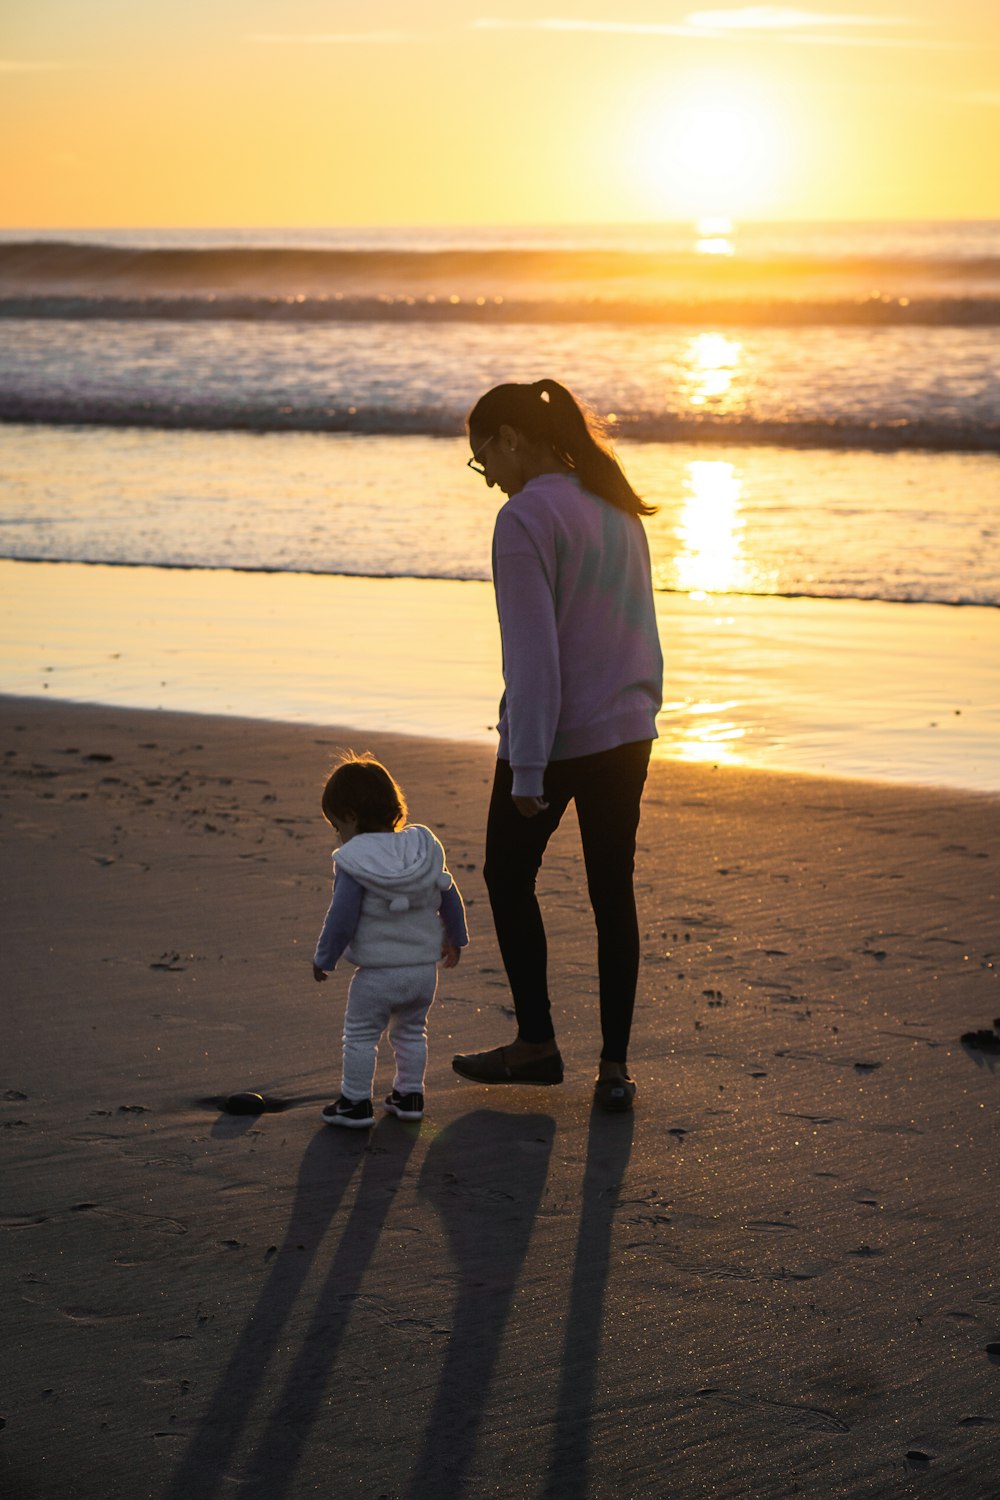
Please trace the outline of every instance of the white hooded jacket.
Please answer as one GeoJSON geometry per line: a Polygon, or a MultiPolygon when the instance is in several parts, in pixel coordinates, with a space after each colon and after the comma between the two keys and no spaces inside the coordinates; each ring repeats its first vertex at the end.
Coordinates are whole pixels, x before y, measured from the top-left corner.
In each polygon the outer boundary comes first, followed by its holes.
{"type": "Polygon", "coordinates": [[[364,889],[361,913],[345,957],[357,966],[378,967],[434,963],[441,957],[443,931],[439,911],[442,893],[454,883],[445,866],[445,852],[437,837],[423,825],[409,825],[399,832],[359,833],[333,853],[334,867],[352,876],[364,889]]]}

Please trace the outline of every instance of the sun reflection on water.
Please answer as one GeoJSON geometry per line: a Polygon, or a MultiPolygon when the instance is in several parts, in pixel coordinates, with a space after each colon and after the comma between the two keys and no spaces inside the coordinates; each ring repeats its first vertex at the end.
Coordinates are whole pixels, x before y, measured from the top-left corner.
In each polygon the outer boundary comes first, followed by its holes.
{"type": "Polygon", "coordinates": [[[709,216],[698,219],[695,226],[696,237],[694,247],[697,255],[732,256],[735,252],[732,221],[722,216],[709,216]]]}
{"type": "Polygon", "coordinates": [[[658,721],[661,737],[657,744],[661,754],[689,763],[725,765],[742,764],[741,743],[749,729],[724,715],[741,707],[736,700],[727,702],[676,702],[664,704],[661,717],[658,721]]]}
{"type": "MultiPolygon", "coordinates": [[[[734,464],[723,460],[691,460],[686,466],[684,502],[674,529],[677,546],[673,562],[677,588],[709,603],[709,596],[744,591],[748,586],[748,569],[743,547],[745,523],[742,500],[743,481],[734,464]]],[[[743,762],[742,745],[748,727],[738,722],[740,705],[737,701],[714,701],[709,698],[693,698],[665,705],[662,731],[670,756],[687,762],[735,765],[743,762]]]]}
{"type": "Polygon", "coordinates": [[[723,593],[744,591],[748,584],[747,566],[743,552],[744,520],[741,501],[743,483],[732,463],[719,460],[695,460],[687,464],[684,503],[674,531],[679,546],[675,559],[677,586],[685,592],[723,593]]]}
{"type": "Polygon", "coordinates": [[[742,361],[743,347],[740,341],[719,333],[704,332],[691,337],[687,353],[686,389],[685,394],[691,407],[711,407],[713,411],[734,411],[740,405],[734,385],[742,361]]]}

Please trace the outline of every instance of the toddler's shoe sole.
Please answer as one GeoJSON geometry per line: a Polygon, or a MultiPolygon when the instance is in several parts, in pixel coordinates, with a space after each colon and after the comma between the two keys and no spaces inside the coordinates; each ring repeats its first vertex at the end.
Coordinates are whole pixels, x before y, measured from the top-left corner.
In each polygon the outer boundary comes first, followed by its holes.
{"type": "Polygon", "coordinates": [[[338,1108],[339,1101],[325,1107],[321,1112],[321,1117],[327,1125],[352,1129],[370,1129],[374,1124],[374,1114],[370,1101],[367,1105],[367,1112],[363,1112],[362,1108],[356,1105],[351,1106],[350,1110],[342,1110],[338,1108]]]}
{"type": "Polygon", "coordinates": [[[406,1109],[386,1098],[383,1105],[386,1111],[401,1120],[409,1122],[417,1122],[423,1119],[423,1110],[406,1109]]]}

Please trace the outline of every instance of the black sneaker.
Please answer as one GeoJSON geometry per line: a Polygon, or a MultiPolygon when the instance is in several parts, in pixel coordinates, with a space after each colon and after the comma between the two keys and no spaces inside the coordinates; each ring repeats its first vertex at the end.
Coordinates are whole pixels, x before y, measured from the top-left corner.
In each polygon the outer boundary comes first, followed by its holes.
{"type": "Polygon", "coordinates": [[[403,1095],[394,1089],[384,1100],[384,1107],[386,1111],[405,1121],[418,1121],[422,1119],[424,1104],[424,1097],[422,1093],[413,1092],[403,1095]]]}
{"type": "Polygon", "coordinates": [[[369,1099],[353,1102],[341,1096],[334,1102],[325,1106],[321,1112],[322,1119],[329,1125],[353,1128],[370,1128],[374,1123],[374,1115],[372,1103],[369,1099]]]}

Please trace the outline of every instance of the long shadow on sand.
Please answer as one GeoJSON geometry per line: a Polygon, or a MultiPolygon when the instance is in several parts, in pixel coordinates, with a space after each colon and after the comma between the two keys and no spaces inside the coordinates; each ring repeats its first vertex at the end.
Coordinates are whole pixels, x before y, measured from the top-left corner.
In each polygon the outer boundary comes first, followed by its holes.
{"type": "Polygon", "coordinates": [[[428,1152],[418,1185],[422,1195],[435,1205],[445,1228],[458,1279],[452,1329],[424,1439],[407,1491],[408,1500],[459,1500],[464,1493],[495,1366],[547,1176],[555,1126],[550,1116],[508,1115],[481,1109],[459,1119],[438,1136],[428,1152]]]}
{"type": "Polygon", "coordinates": [[[289,1224],[270,1271],[197,1430],[164,1496],[164,1500],[209,1500],[224,1486],[232,1493],[231,1469],[241,1438],[317,1253],[357,1170],[362,1172],[356,1198],[316,1304],[310,1326],[249,1467],[252,1474],[240,1493],[259,1493],[262,1483],[270,1500],[287,1494],[312,1426],[320,1410],[327,1379],[349,1319],[353,1299],[376,1248],[388,1212],[417,1139],[417,1131],[387,1119],[377,1125],[364,1145],[323,1127],[304,1152],[289,1224]]]}
{"type": "Polygon", "coordinates": [[[591,1117],[579,1224],[565,1329],[557,1408],[543,1500],[584,1500],[589,1492],[589,1469],[597,1372],[605,1310],[604,1303],[611,1262],[611,1245],[614,1216],[631,1151],[634,1115],[609,1115],[595,1110],[591,1117]]]}

